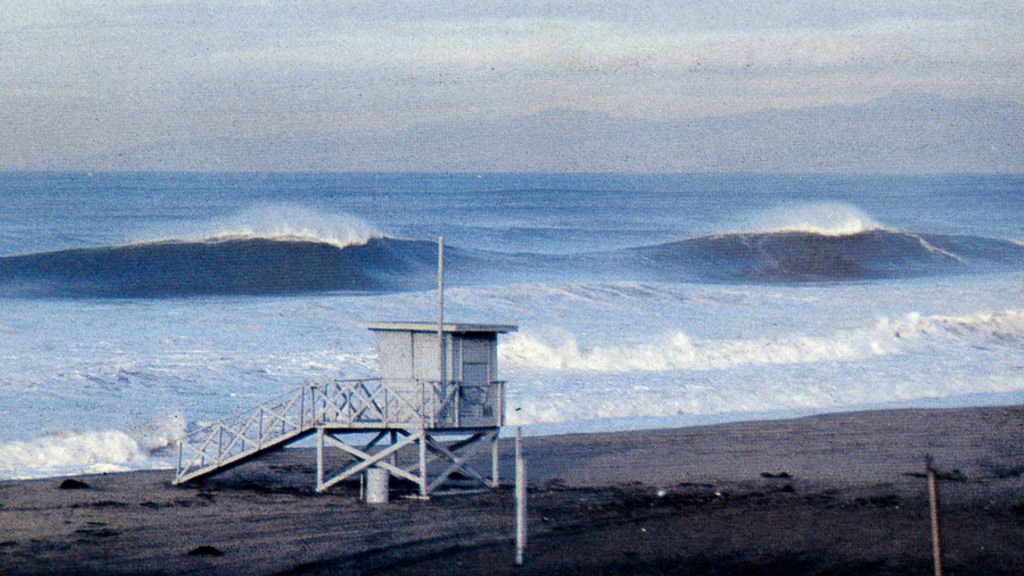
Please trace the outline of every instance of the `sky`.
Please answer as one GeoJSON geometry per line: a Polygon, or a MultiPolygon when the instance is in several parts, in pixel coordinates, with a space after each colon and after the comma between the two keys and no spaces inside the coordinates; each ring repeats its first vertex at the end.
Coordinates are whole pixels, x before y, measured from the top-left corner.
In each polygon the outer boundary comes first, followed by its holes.
{"type": "Polygon", "coordinates": [[[805,1],[617,2],[576,0],[571,2],[377,1],[334,2],[270,0],[187,2],[128,0],[89,1],[0,0],[0,168],[17,169],[179,140],[397,132],[418,124],[454,120],[502,120],[554,109],[596,112],[617,117],[668,120],[727,115],[760,110],[858,103],[896,93],[926,93],[952,97],[1024,101],[1024,2],[805,1]]]}

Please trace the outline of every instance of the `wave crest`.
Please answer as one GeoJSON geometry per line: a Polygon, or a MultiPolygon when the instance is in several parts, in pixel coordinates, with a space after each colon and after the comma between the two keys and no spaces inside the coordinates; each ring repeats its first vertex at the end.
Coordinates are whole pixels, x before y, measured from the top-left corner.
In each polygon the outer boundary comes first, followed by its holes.
{"type": "Polygon", "coordinates": [[[231,216],[191,225],[178,225],[171,229],[148,234],[151,239],[131,242],[127,245],[149,244],[170,241],[208,242],[246,240],[263,240],[324,243],[340,248],[365,244],[372,239],[385,237],[383,233],[370,223],[353,215],[341,213],[327,214],[288,204],[265,204],[249,208],[231,216]]]}
{"type": "Polygon", "coordinates": [[[751,233],[801,232],[826,236],[846,236],[884,229],[884,227],[861,210],[849,204],[820,202],[822,203],[804,203],[779,207],[747,216],[737,227],[726,233],[734,233],[738,230],[751,233]]]}

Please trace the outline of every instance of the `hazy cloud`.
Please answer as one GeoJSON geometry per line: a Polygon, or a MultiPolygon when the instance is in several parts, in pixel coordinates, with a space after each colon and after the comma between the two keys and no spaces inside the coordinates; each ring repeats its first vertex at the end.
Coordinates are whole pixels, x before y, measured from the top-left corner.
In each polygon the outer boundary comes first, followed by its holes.
{"type": "Polygon", "coordinates": [[[817,2],[614,3],[525,1],[505,3],[420,1],[416,2],[159,2],[110,0],[102,2],[8,2],[0,16],[0,118],[9,137],[0,151],[0,166],[29,167],[37,160],[83,155],[181,138],[401,130],[417,122],[464,117],[505,118],[556,108],[587,110],[619,116],[669,119],[861,101],[900,90],[1018,100],[1024,91],[1024,2],[862,2],[852,6],[824,8],[817,2]]]}

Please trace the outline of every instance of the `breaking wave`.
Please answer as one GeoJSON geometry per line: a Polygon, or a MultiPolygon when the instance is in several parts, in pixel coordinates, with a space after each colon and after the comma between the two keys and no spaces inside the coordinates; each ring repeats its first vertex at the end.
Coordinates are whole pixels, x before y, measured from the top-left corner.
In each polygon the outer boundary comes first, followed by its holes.
{"type": "Polygon", "coordinates": [[[162,420],[151,422],[131,432],[119,430],[81,431],[62,431],[23,441],[13,441],[0,444],[0,479],[20,479],[84,473],[100,473],[152,468],[166,466],[169,460],[159,454],[184,433],[184,420],[176,415],[162,420]]]}
{"type": "Polygon", "coordinates": [[[636,259],[635,266],[652,274],[659,279],[680,279],[761,282],[807,282],[864,280],[985,271],[996,267],[1024,263],[1024,248],[1012,242],[973,236],[924,234],[876,228],[845,234],[793,231],[734,233],[694,238],[626,251],[636,259]]]}
{"type": "Polygon", "coordinates": [[[433,243],[387,238],[371,238],[364,243],[340,246],[330,241],[288,236],[265,237],[257,236],[223,235],[218,237],[199,240],[167,240],[94,248],[74,249],[0,258],[0,283],[7,292],[33,296],[137,297],[145,298],[198,295],[237,294],[261,295],[335,291],[375,291],[412,289],[430,285],[431,270],[436,257],[433,243]]]}
{"type": "Polygon", "coordinates": [[[620,372],[685,370],[698,371],[719,370],[742,366],[851,361],[900,353],[912,346],[925,345],[937,340],[957,340],[989,345],[1008,344],[1017,345],[1024,340],[1024,310],[1007,310],[999,312],[950,317],[910,314],[897,320],[882,317],[873,327],[818,336],[802,336],[761,339],[699,340],[680,332],[665,335],[657,340],[641,344],[582,347],[572,335],[564,336],[558,343],[549,343],[525,333],[511,335],[502,346],[502,361],[524,368],[559,371],[563,370],[616,373],[620,372]]]}
{"type": "Polygon", "coordinates": [[[362,245],[375,238],[384,238],[384,234],[371,224],[357,217],[343,213],[326,214],[289,204],[262,204],[241,211],[233,215],[204,222],[179,223],[162,230],[150,230],[136,237],[155,238],[157,242],[178,240],[193,241],[210,241],[240,239],[255,239],[289,241],[304,241],[329,244],[341,249],[354,245],[362,245]]]}
{"type": "Polygon", "coordinates": [[[726,232],[626,250],[625,254],[638,260],[635,266],[659,279],[676,279],[768,283],[854,281],[986,271],[1003,265],[1024,263],[1024,251],[1018,243],[976,236],[921,233],[887,228],[855,207],[847,204],[823,202],[789,205],[749,215],[726,232]]]}
{"type": "MultiPolygon", "coordinates": [[[[385,292],[429,289],[435,284],[436,249],[433,241],[386,237],[369,224],[348,215],[327,216],[288,206],[257,207],[227,219],[187,226],[148,241],[0,257],[0,294],[24,296],[57,297],[153,298],[204,295],[274,295],[319,292],[385,292]]],[[[909,232],[884,228],[850,206],[815,205],[767,215],[768,226],[752,220],[744,231],[688,238],[656,245],[573,255],[491,252],[462,247],[448,247],[445,266],[452,284],[592,281],[597,280],[652,282],[775,283],[842,282],[984,272],[1024,264],[1024,245],[1012,240],[909,232]]]]}

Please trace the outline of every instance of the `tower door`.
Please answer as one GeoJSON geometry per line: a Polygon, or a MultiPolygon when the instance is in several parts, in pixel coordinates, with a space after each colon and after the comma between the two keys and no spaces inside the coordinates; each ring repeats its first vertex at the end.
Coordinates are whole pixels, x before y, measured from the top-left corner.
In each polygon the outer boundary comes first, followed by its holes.
{"type": "Polygon", "coordinates": [[[495,369],[494,362],[496,337],[491,336],[467,337],[462,339],[461,360],[461,384],[459,414],[463,421],[481,418],[490,418],[493,414],[491,395],[491,383],[494,379],[495,369]]]}

